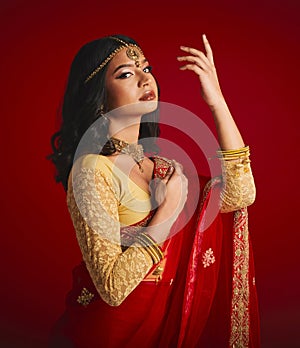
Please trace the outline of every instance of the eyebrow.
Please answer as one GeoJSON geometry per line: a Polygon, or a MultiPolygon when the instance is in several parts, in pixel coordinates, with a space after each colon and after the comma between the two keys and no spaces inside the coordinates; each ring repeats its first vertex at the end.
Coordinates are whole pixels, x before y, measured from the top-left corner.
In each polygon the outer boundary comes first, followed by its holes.
{"type": "MultiPolygon", "coordinates": [[[[135,67],[135,65],[133,64],[124,64],[120,65],[113,71],[113,75],[114,74],[120,69],[126,67],[135,67]]],[[[145,64],[143,63],[147,62],[147,59],[145,59],[140,63],[145,64]]]]}

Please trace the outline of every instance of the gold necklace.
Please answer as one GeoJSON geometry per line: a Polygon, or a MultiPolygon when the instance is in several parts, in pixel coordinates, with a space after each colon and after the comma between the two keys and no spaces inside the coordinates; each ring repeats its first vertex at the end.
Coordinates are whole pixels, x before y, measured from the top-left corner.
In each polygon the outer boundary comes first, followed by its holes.
{"type": "Polygon", "coordinates": [[[131,144],[119,139],[112,137],[110,139],[113,143],[117,151],[118,151],[123,154],[127,154],[127,155],[131,156],[138,165],[139,169],[142,173],[144,172],[142,167],[141,165],[144,159],[144,153],[143,146],[140,144],[131,144]]]}

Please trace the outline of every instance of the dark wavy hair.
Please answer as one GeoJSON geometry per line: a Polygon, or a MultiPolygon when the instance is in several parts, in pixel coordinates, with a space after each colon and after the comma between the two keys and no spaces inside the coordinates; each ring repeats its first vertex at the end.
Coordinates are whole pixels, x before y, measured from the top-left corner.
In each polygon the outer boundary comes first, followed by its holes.
{"type": "MultiPolygon", "coordinates": [[[[63,98],[62,106],[59,112],[61,119],[60,129],[52,135],[51,140],[52,153],[45,157],[52,162],[56,168],[55,179],[57,183],[62,183],[66,192],[68,176],[72,167],[76,150],[81,139],[90,126],[97,120],[97,130],[94,135],[97,142],[100,138],[105,145],[100,153],[103,155],[110,155],[116,151],[113,143],[109,140],[108,135],[109,121],[101,114],[101,106],[106,104],[105,78],[108,64],[97,73],[89,81],[85,83],[86,78],[116,49],[122,45],[121,43],[109,36],[94,40],[82,46],[76,55],[71,65],[66,88],[63,98]]],[[[144,145],[145,152],[157,153],[159,149],[155,142],[160,132],[158,123],[159,113],[158,109],[153,112],[142,116],[139,133],[139,141],[142,139],[147,139],[144,145]]],[[[112,35],[128,43],[138,45],[136,41],[124,35],[112,35]]],[[[159,92],[159,87],[157,82],[159,92]]]]}

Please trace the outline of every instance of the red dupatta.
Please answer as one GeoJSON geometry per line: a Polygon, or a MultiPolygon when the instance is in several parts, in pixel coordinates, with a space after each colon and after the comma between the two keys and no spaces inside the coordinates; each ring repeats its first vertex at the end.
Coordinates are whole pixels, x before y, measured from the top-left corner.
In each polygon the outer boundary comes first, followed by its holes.
{"type": "Polygon", "coordinates": [[[176,287],[170,306],[170,314],[166,320],[166,324],[158,347],[187,347],[260,347],[260,337],[258,308],[255,284],[254,267],[251,243],[249,236],[247,207],[231,213],[218,213],[208,228],[203,227],[208,216],[209,202],[213,195],[218,195],[221,188],[221,178],[215,178],[207,183],[203,192],[202,201],[191,222],[192,226],[188,225],[181,231],[185,236],[186,242],[182,249],[186,251],[186,255],[182,255],[179,265],[180,270],[186,270],[185,274],[178,275],[176,287]],[[192,238],[188,238],[188,234],[192,234],[192,230],[196,231],[192,238]],[[177,331],[172,337],[167,333],[177,331]]]}

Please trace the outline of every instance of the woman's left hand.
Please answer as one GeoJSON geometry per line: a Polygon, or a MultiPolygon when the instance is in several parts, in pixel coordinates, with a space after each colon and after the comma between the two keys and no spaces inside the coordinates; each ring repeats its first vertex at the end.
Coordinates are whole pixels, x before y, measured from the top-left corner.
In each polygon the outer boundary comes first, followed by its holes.
{"type": "Polygon", "coordinates": [[[188,53],[189,55],[177,57],[177,61],[185,61],[188,63],[185,65],[180,67],[181,70],[191,70],[195,72],[198,76],[200,80],[201,86],[201,94],[203,98],[210,108],[214,108],[220,101],[224,100],[219,83],[216,70],[214,63],[212,50],[210,45],[205,35],[203,35],[203,41],[206,53],[206,54],[199,50],[194,48],[184,46],[180,46],[181,50],[188,53]]]}

